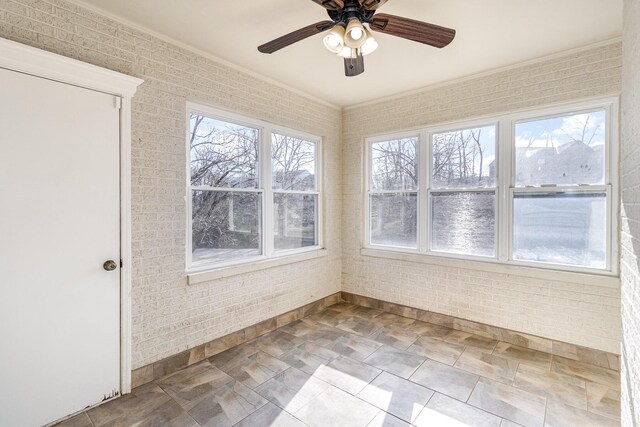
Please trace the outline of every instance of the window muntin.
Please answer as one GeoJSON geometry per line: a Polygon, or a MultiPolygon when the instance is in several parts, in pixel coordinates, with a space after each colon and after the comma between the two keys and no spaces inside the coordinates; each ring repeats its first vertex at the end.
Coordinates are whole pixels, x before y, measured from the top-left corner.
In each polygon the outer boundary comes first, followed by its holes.
{"type": "Polygon", "coordinates": [[[189,183],[187,268],[197,270],[291,253],[320,247],[320,207],[321,199],[319,190],[319,138],[308,136],[292,136],[299,133],[280,128],[276,130],[269,124],[190,104],[188,108],[187,121],[188,126],[187,143],[189,183]]]}
{"type": "Polygon", "coordinates": [[[317,242],[318,194],[316,190],[316,143],[299,137],[278,133],[272,133],[272,187],[274,191],[273,198],[273,243],[275,251],[283,251],[315,246],[317,242]]]}
{"type": "MultiPolygon", "coordinates": [[[[590,273],[617,274],[617,221],[614,207],[617,201],[616,138],[617,99],[609,99],[580,104],[496,117],[492,126],[472,122],[456,127],[450,125],[445,132],[435,127],[414,131],[419,137],[417,167],[420,171],[415,193],[417,209],[416,244],[402,246],[376,232],[385,225],[373,209],[372,194],[396,193],[373,188],[372,143],[394,138],[381,136],[367,140],[367,158],[368,166],[366,184],[365,246],[448,257],[590,273]],[[495,139],[494,152],[483,151],[483,175],[478,177],[478,161],[468,163],[475,174],[437,172],[435,167],[443,164],[436,156],[447,153],[447,141],[455,140],[450,131],[457,132],[458,143],[468,137],[473,141],[471,130],[482,129],[483,141],[489,134],[495,139]],[[537,169],[538,173],[516,176],[516,171],[524,172],[523,156],[536,152],[543,139],[555,147],[557,153],[572,153],[568,160],[553,169],[537,169]],[[533,203],[533,195],[537,196],[538,209],[546,208],[548,227],[536,236],[531,233],[531,213],[521,209],[533,203]],[[568,241],[562,239],[562,233],[545,233],[549,230],[562,228],[564,218],[571,215],[580,219],[568,241]],[[467,214],[466,221],[456,221],[452,216],[467,214]],[[545,234],[553,239],[542,245],[540,238],[545,234]],[[563,209],[549,208],[556,203],[566,203],[563,209]],[[548,250],[546,254],[532,256],[532,251],[548,250]]],[[[464,157],[468,150],[458,150],[458,156],[464,157]]],[[[400,208],[391,219],[397,221],[400,208]]],[[[392,203],[386,211],[394,211],[392,203]]]]}
{"type": "Polygon", "coordinates": [[[368,195],[369,199],[369,234],[370,244],[413,249],[418,248],[418,184],[419,180],[418,159],[418,148],[420,140],[419,136],[409,136],[399,138],[377,141],[370,144],[370,190],[368,195]]]}

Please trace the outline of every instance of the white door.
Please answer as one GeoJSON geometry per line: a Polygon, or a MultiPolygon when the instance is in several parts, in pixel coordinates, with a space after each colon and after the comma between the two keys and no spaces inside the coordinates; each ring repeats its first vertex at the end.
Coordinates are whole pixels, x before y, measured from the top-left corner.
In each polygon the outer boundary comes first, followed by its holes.
{"type": "Polygon", "coordinates": [[[119,154],[119,112],[113,96],[0,68],[0,426],[36,426],[48,423],[101,401],[119,390],[120,327],[119,154]],[[103,263],[108,260],[115,260],[117,267],[111,271],[104,270],[103,263]]]}

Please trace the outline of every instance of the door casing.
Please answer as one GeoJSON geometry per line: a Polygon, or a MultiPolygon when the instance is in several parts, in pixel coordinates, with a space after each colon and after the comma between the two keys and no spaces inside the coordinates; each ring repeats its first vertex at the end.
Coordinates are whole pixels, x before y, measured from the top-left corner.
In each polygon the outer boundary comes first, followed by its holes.
{"type": "Polygon", "coordinates": [[[24,73],[113,95],[120,98],[120,248],[122,268],[120,270],[120,350],[120,388],[121,394],[131,393],[131,269],[132,265],[131,246],[131,100],[143,80],[110,70],[8,40],[0,38],[0,68],[24,73]]]}

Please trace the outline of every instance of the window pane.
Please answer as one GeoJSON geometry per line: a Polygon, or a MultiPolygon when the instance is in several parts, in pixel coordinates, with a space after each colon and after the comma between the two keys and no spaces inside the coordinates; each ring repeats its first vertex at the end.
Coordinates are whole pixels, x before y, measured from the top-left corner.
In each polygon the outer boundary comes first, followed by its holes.
{"type": "Polygon", "coordinates": [[[606,194],[550,194],[546,195],[518,195],[514,196],[513,245],[513,257],[517,260],[534,261],[558,264],[589,267],[602,269],[606,267],[606,194]]]}
{"type": "Polygon", "coordinates": [[[547,184],[569,185],[574,184],[603,184],[605,169],[606,113],[604,110],[520,123],[515,125],[516,165],[516,186],[535,186],[547,184]]]}
{"type": "Polygon", "coordinates": [[[407,194],[396,194],[370,195],[370,242],[375,245],[394,246],[410,248],[417,248],[417,194],[413,193],[407,194]]]}
{"type": "Polygon", "coordinates": [[[272,151],[273,189],[277,189],[301,191],[314,191],[316,186],[315,183],[315,143],[297,138],[273,133],[272,138],[272,151]]]}
{"type": "Polygon", "coordinates": [[[483,188],[495,186],[497,166],[496,157],[496,126],[487,126],[485,127],[468,129],[444,133],[434,134],[432,140],[433,159],[432,186],[436,188],[470,188],[479,187],[483,188]]]}
{"type": "Polygon", "coordinates": [[[371,144],[371,188],[374,190],[413,190],[417,189],[418,177],[418,164],[417,157],[418,137],[405,138],[375,143],[371,144]]]}
{"type": "Polygon", "coordinates": [[[193,191],[192,198],[192,255],[193,263],[204,260],[213,261],[221,261],[256,256],[261,254],[261,193],[248,193],[209,191],[193,191]]]}
{"type": "Polygon", "coordinates": [[[274,246],[275,250],[285,250],[313,246],[317,244],[316,235],[316,217],[317,195],[289,194],[274,194],[274,246]]]}
{"type": "Polygon", "coordinates": [[[462,193],[435,193],[431,194],[432,217],[431,249],[434,251],[490,257],[495,256],[495,193],[482,193],[464,192],[462,193]]]}
{"type": "Polygon", "coordinates": [[[260,133],[258,129],[226,122],[195,114],[190,114],[190,154],[191,184],[195,186],[205,186],[235,188],[258,188],[258,149],[260,133]]]}

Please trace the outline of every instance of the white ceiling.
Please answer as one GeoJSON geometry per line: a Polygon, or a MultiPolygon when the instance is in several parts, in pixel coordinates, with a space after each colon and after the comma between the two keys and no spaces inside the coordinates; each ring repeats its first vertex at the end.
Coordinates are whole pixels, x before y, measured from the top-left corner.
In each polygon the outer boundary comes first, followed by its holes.
{"type": "Polygon", "coordinates": [[[309,0],[77,0],[210,54],[234,64],[339,106],[348,106],[418,88],[618,37],[622,28],[622,0],[391,0],[378,11],[428,22],[456,29],[458,34],[450,46],[439,49],[384,34],[374,33],[380,45],[377,51],[365,58],[365,74],[350,78],[344,77],[343,60],[328,52],[322,45],[322,35],[317,35],[270,55],[258,53],[257,46],[296,29],[328,18],[324,9],[309,0]]]}

